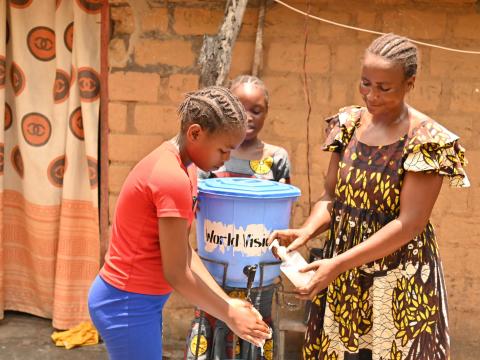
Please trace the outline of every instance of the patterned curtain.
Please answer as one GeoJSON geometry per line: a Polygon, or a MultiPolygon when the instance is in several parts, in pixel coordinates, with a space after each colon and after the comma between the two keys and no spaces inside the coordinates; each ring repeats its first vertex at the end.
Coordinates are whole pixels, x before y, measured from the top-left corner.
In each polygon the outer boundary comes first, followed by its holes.
{"type": "Polygon", "coordinates": [[[5,122],[0,132],[0,319],[5,310],[15,310],[53,319],[53,327],[60,329],[69,328],[89,318],[86,300],[89,286],[99,269],[99,234],[97,162],[100,94],[100,14],[103,0],[0,0],[0,116],[4,116],[5,122]]]}

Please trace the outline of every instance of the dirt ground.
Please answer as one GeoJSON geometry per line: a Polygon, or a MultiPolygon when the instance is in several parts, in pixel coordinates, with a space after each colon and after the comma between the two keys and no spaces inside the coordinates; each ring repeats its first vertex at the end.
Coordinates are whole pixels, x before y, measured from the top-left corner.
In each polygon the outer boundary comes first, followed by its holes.
{"type": "MultiPolygon", "coordinates": [[[[97,345],[80,347],[69,350],[62,348],[57,348],[51,340],[50,336],[53,331],[51,324],[51,320],[38,317],[23,313],[7,311],[3,320],[0,320],[0,360],[108,360],[108,358],[105,347],[103,343],[97,345]]],[[[478,343],[474,346],[461,343],[457,343],[452,349],[452,359],[459,360],[471,360],[478,359],[478,343]],[[458,356],[462,347],[467,347],[462,350],[463,356],[458,356]]],[[[164,352],[163,360],[183,360],[183,354],[184,342],[167,340],[169,339],[164,339],[164,352]]],[[[300,356],[298,351],[291,348],[286,351],[285,358],[289,360],[298,360],[300,356]]],[[[301,343],[301,334],[289,333],[288,344],[301,343]]]]}

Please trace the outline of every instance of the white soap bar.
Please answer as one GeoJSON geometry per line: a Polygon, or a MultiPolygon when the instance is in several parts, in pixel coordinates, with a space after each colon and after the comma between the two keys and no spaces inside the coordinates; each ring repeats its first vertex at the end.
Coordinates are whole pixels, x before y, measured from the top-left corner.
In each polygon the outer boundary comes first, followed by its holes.
{"type": "Polygon", "coordinates": [[[269,248],[271,251],[274,247],[278,255],[282,261],[280,268],[287,278],[298,288],[307,286],[310,281],[315,273],[313,270],[303,273],[299,272],[299,269],[301,269],[308,265],[308,264],[301,254],[297,251],[287,252],[286,247],[280,246],[277,240],[275,240],[270,244],[269,248]]]}

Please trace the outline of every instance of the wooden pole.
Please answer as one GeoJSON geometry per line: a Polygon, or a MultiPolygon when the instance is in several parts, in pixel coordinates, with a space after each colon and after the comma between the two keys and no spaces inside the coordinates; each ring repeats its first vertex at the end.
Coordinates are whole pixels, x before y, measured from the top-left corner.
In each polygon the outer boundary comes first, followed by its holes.
{"type": "Polygon", "coordinates": [[[108,142],[109,135],[108,114],[108,105],[109,101],[108,92],[108,48],[110,36],[109,19],[109,6],[108,1],[105,1],[101,11],[101,48],[100,52],[101,62],[100,76],[101,80],[100,97],[100,120],[99,131],[100,147],[98,156],[99,170],[99,208],[100,236],[100,265],[103,265],[104,257],[108,247],[109,229],[109,206],[108,173],[109,165],[108,142]]]}
{"type": "Polygon", "coordinates": [[[266,4],[266,0],[260,0],[260,5],[259,9],[257,29],[256,36],[254,57],[252,69],[252,75],[258,77],[263,65],[263,33],[265,16],[266,4]]]}

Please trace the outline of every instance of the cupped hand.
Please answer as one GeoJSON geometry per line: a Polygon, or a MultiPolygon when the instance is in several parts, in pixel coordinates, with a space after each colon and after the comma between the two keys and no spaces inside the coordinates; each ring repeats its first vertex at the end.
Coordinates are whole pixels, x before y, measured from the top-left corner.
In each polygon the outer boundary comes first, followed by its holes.
{"type": "Polygon", "coordinates": [[[287,246],[287,251],[293,251],[306,244],[310,238],[311,234],[304,228],[298,229],[292,229],[276,230],[271,233],[268,240],[268,244],[272,243],[276,238],[282,246],[287,246]]]}
{"type": "Polygon", "coordinates": [[[257,346],[261,346],[266,339],[270,338],[271,334],[269,326],[262,320],[262,317],[258,311],[249,302],[235,298],[231,298],[229,301],[229,320],[227,323],[228,327],[241,338],[257,346]]]}
{"type": "Polygon", "coordinates": [[[311,300],[319,293],[324,289],[334,280],[340,275],[340,270],[338,265],[335,259],[321,259],[323,260],[318,260],[311,263],[298,271],[303,272],[307,272],[313,270],[315,271],[315,275],[312,278],[307,286],[301,288],[297,288],[298,297],[303,300],[311,300]]]}

